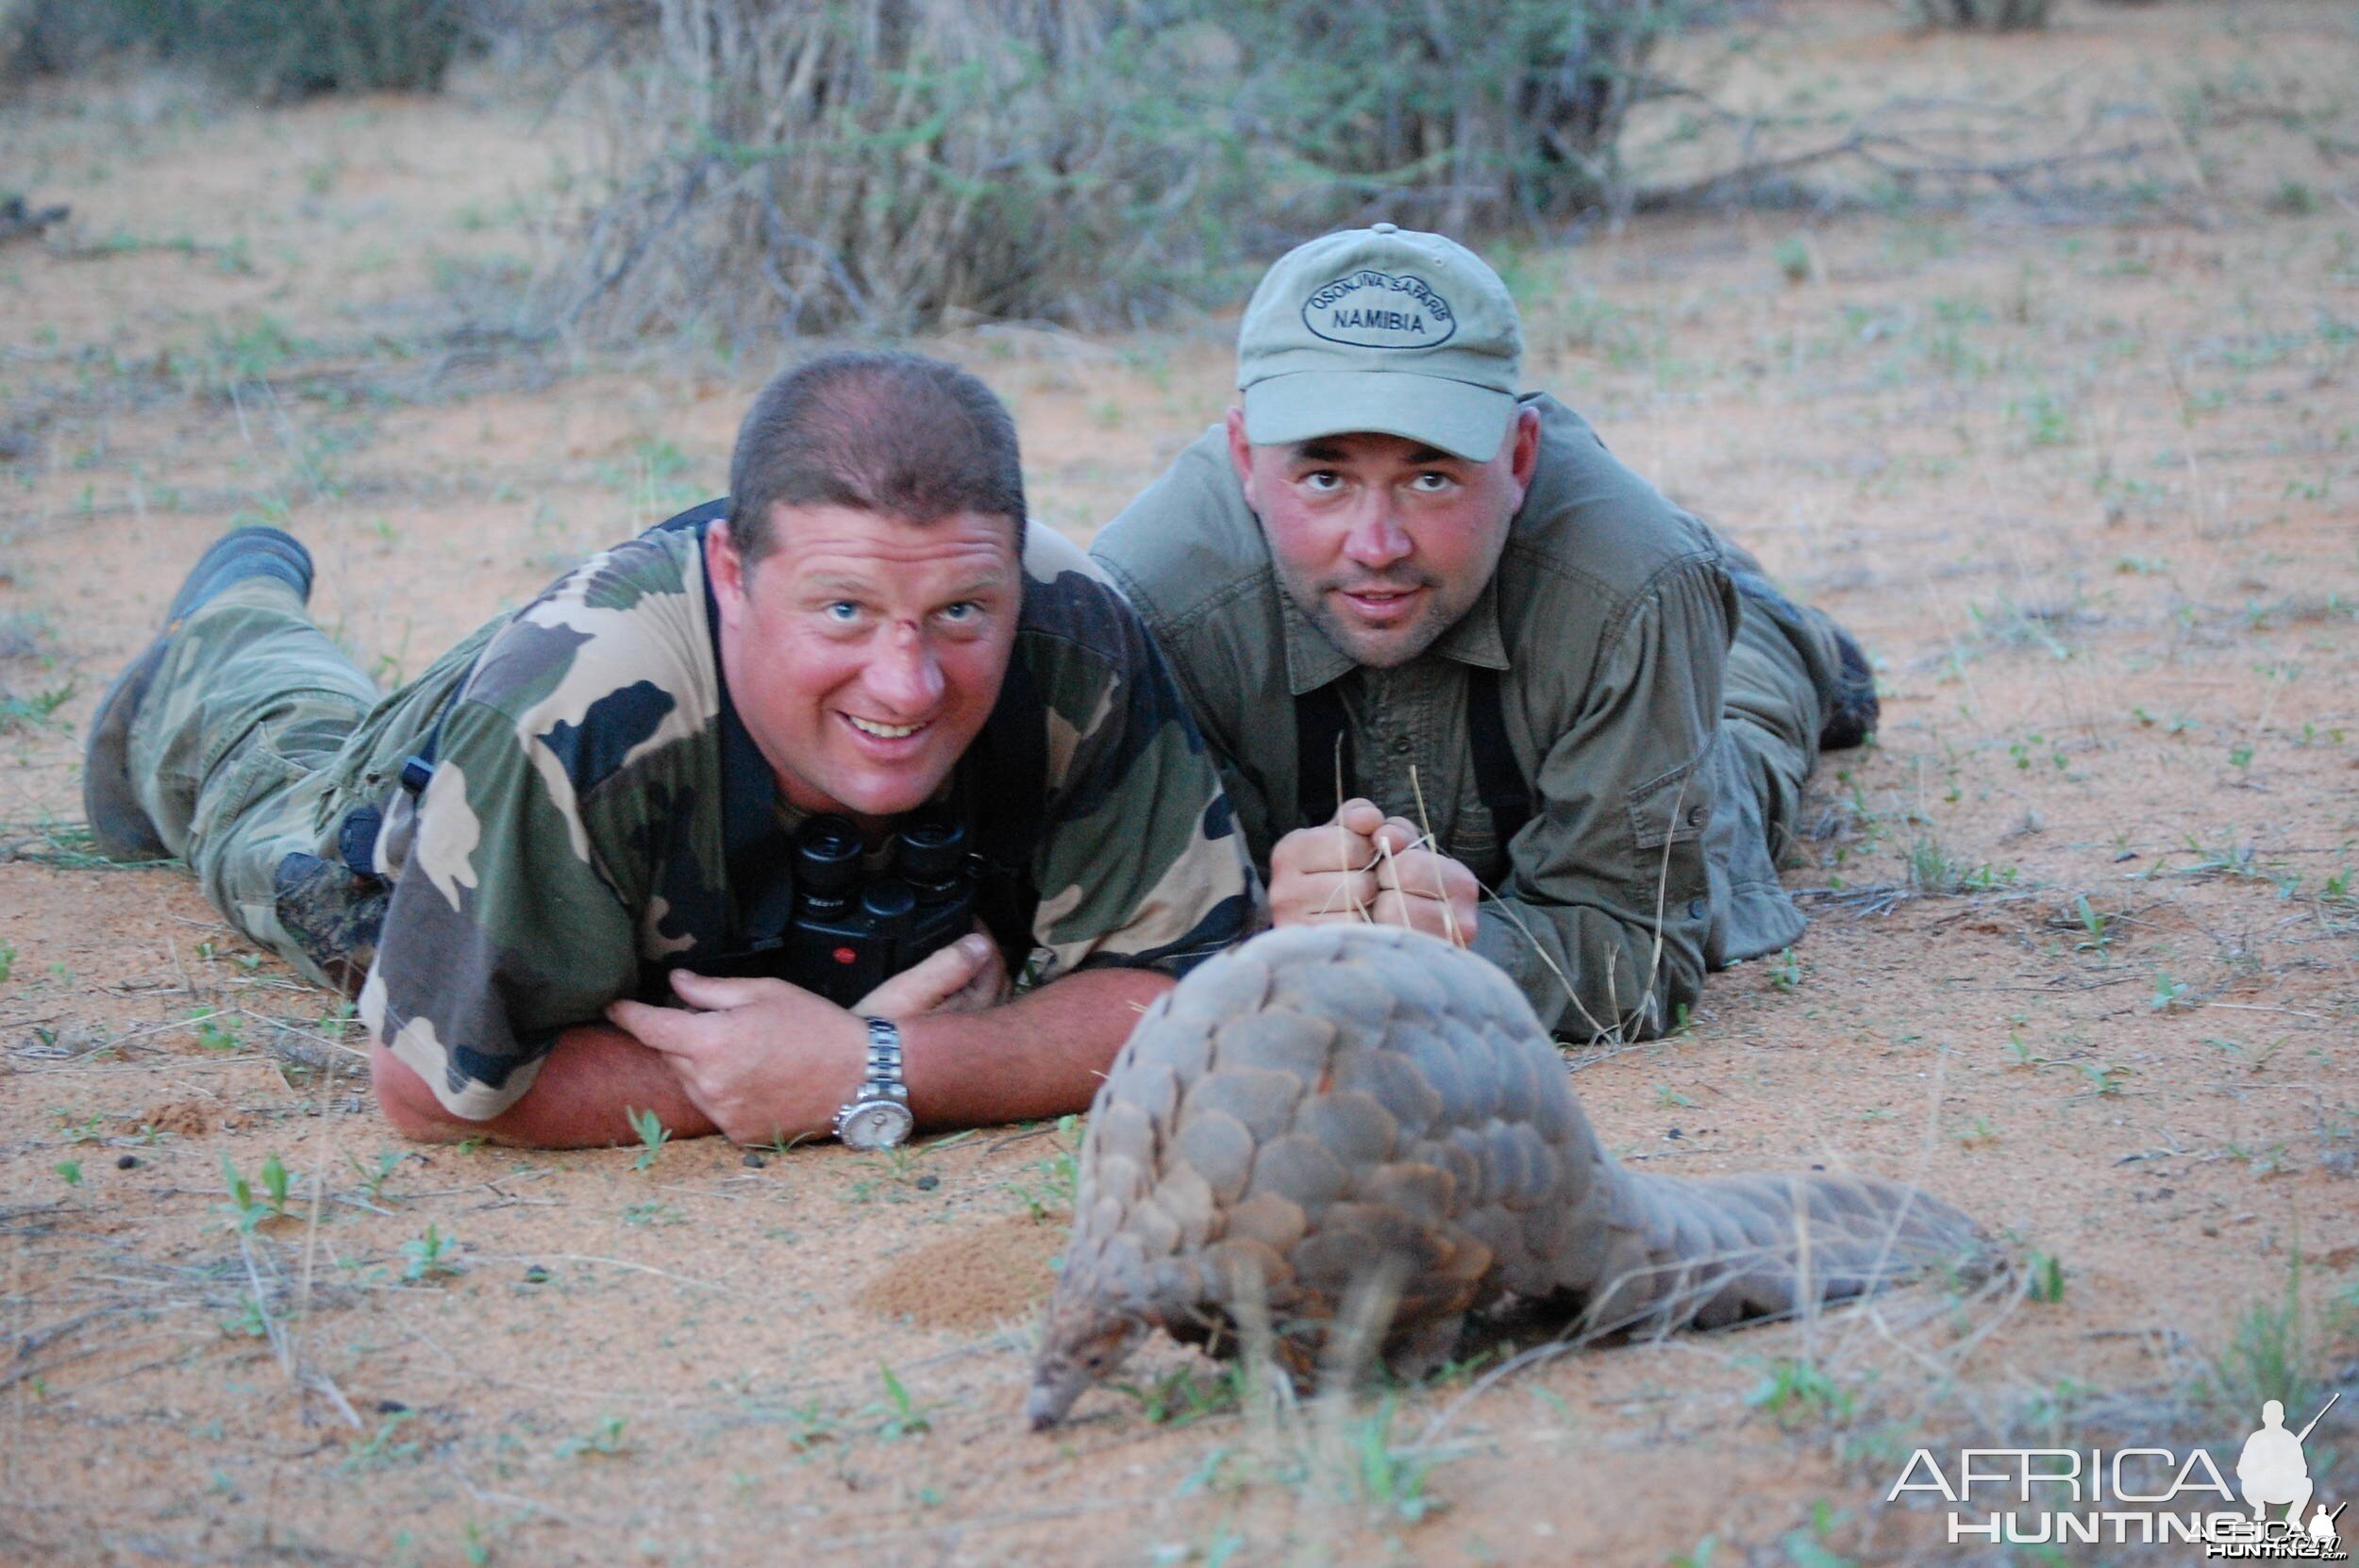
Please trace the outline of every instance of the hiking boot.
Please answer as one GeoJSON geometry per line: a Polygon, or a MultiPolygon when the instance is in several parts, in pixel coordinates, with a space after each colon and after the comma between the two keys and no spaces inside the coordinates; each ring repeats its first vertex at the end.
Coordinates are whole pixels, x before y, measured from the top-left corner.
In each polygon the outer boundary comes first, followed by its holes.
{"type": "Polygon", "coordinates": [[[1834,632],[1841,666],[1830,714],[1819,734],[1818,746],[1821,753],[1856,748],[1874,733],[1881,714],[1874,676],[1863,648],[1851,635],[1836,626],[1834,632]]]}
{"type": "Polygon", "coordinates": [[[171,855],[139,800],[129,774],[128,747],[131,729],[142,702],[175,637],[191,615],[234,583],[258,576],[274,578],[293,588],[307,604],[313,577],[310,558],[301,542],[275,527],[252,526],[236,529],[214,542],[194,566],[171,603],[161,632],[109,686],[92,722],[86,743],[83,789],[86,814],[94,843],[103,855],[117,860],[160,859],[171,855]]]}

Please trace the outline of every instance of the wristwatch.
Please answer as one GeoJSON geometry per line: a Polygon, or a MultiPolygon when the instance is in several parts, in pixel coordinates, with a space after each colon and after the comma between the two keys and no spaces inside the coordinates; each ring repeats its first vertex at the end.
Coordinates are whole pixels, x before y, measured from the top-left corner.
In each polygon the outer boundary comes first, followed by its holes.
{"type": "Polygon", "coordinates": [[[905,1143],[913,1127],[913,1118],[903,1076],[901,1035],[896,1024],[887,1018],[867,1017],[868,1041],[864,1078],[853,1097],[837,1111],[832,1129],[838,1139],[848,1147],[863,1151],[892,1148],[905,1143]]]}

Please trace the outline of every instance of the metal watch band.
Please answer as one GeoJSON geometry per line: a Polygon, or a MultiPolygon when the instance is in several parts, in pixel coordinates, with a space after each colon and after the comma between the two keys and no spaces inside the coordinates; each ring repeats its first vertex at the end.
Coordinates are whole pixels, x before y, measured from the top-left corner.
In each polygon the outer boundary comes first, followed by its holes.
{"type": "Polygon", "coordinates": [[[869,1016],[865,1018],[868,1033],[865,1072],[861,1090],[862,1098],[881,1094],[907,1104],[908,1093],[903,1074],[902,1043],[897,1024],[887,1018],[869,1016]]]}

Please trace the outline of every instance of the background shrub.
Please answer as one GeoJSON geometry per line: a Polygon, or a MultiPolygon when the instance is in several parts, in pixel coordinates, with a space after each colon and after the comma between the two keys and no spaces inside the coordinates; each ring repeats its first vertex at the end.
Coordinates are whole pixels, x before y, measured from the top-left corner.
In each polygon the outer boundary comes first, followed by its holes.
{"type": "Polygon", "coordinates": [[[967,314],[1097,319],[1123,314],[1201,267],[1208,253],[1208,192],[1232,178],[1235,146],[1190,84],[1199,29],[1147,25],[1119,0],[882,0],[863,5],[757,0],[659,0],[654,26],[626,44],[601,108],[611,156],[604,196],[586,216],[558,283],[560,317],[613,336],[707,322],[728,337],[774,327],[819,330],[848,322],[890,331],[967,314]]]}
{"type": "Polygon", "coordinates": [[[893,332],[970,316],[1031,317],[1092,324],[1135,319],[1181,295],[1214,290],[1295,238],[1376,217],[1462,232],[1514,222],[1553,224],[1616,199],[1615,142],[1629,108],[1650,89],[1642,68],[1657,39],[1685,19],[1698,0],[654,0],[644,25],[622,29],[601,99],[609,166],[544,296],[552,321],[607,338],[698,325],[723,338],[853,325],[893,332]]]}
{"type": "Polygon", "coordinates": [[[1452,230],[1559,221],[1616,200],[1622,173],[1614,152],[1629,109],[1653,88],[1643,70],[1658,41],[1695,14],[1696,0],[1459,0],[1445,6],[1393,0],[1266,0],[1206,10],[1223,17],[1253,68],[1240,86],[1240,107],[1272,140],[1278,163],[1313,175],[1312,200],[1292,202],[1318,227],[1386,217],[1411,225],[1452,230]]]}
{"type": "Polygon", "coordinates": [[[1981,28],[1993,30],[2043,29],[2049,22],[2050,0],[1901,0],[1902,9],[1917,25],[1924,27],[1981,28]]]}
{"type": "Polygon", "coordinates": [[[241,94],[273,102],[328,92],[426,91],[436,90],[469,32],[457,0],[0,0],[0,61],[19,72],[68,72],[109,52],[133,51],[198,67],[241,94]]]}

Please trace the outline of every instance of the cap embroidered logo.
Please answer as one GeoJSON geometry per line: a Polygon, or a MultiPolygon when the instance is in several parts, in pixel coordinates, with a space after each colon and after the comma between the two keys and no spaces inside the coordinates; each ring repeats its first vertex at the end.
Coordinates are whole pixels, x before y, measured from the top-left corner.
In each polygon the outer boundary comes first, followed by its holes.
{"type": "Polygon", "coordinates": [[[1308,296],[1301,312],[1304,326],[1322,340],[1361,347],[1385,349],[1420,349],[1436,347],[1449,341],[1457,329],[1457,319],[1448,302],[1417,276],[1364,269],[1330,281],[1308,296]]]}

